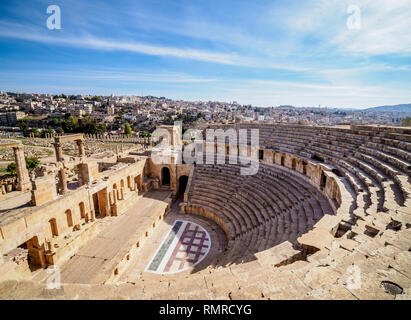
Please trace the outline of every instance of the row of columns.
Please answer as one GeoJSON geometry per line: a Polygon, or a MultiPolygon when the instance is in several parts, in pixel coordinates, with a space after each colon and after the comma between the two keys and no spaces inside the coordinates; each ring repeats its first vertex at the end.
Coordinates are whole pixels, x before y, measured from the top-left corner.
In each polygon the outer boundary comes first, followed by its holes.
{"type": "MultiPolygon", "coordinates": [[[[64,166],[61,166],[61,167],[58,173],[59,181],[59,194],[63,194],[67,193],[68,189],[67,184],[67,178],[64,170],[64,166]]],[[[62,144],[58,141],[57,140],[54,144],[57,162],[63,162],[64,160],[63,155],[62,144]]],[[[75,140],[78,148],[79,156],[83,158],[86,154],[85,153],[84,141],[81,139],[77,139],[79,140],[75,140]]]]}
{"type": "Polygon", "coordinates": [[[19,136],[15,133],[5,132],[0,132],[0,138],[9,139],[18,137],[19,136]]]}
{"type": "Polygon", "coordinates": [[[130,136],[110,135],[91,134],[87,134],[85,135],[86,139],[100,140],[117,141],[132,142],[149,144],[151,140],[151,138],[145,137],[147,138],[134,137],[130,136]]]}

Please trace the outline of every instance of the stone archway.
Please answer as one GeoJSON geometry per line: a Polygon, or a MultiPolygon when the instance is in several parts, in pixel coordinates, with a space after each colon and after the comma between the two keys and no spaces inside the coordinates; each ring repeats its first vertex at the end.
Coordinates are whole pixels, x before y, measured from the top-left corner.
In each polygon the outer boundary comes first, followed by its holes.
{"type": "Polygon", "coordinates": [[[161,177],[162,185],[170,185],[171,180],[170,171],[168,167],[163,167],[161,171],[161,177]]]}
{"type": "Polygon", "coordinates": [[[182,176],[180,176],[178,182],[178,195],[180,196],[184,194],[185,193],[188,181],[188,176],[184,175],[182,176]]]}
{"type": "Polygon", "coordinates": [[[327,178],[325,174],[323,173],[325,172],[321,172],[320,184],[320,188],[322,191],[325,187],[327,182],[327,178]]]}

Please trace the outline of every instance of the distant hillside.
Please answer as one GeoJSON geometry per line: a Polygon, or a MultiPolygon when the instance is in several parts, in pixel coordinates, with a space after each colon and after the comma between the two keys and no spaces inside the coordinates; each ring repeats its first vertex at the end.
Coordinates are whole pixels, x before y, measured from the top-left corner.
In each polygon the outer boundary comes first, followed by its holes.
{"type": "Polygon", "coordinates": [[[398,104],[400,105],[386,106],[381,106],[370,108],[365,109],[364,111],[379,112],[411,112],[411,104],[398,104]]]}
{"type": "Polygon", "coordinates": [[[274,108],[281,109],[296,109],[296,107],[291,105],[281,105],[274,108]]]}

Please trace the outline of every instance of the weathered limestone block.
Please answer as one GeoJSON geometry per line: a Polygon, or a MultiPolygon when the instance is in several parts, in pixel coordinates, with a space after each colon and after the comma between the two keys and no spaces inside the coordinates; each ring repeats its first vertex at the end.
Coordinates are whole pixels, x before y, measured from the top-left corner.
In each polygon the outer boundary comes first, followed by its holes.
{"type": "Polygon", "coordinates": [[[276,267],[294,262],[296,260],[302,258],[302,254],[301,250],[297,250],[293,248],[293,245],[288,241],[281,243],[281,244],[261,252],[256,253],[258,260],[262,265],[267,266],[276,267]]]}
{"type": "Polygon", "coordinates": [[[35,206],[40,206],[47,202],[55,200],[57,197],[57,192],[55,184],[55,175],[49,175],[44,177],[40,177],[34,180],[34,188],[32,191],[32,204],[35,206]]]}

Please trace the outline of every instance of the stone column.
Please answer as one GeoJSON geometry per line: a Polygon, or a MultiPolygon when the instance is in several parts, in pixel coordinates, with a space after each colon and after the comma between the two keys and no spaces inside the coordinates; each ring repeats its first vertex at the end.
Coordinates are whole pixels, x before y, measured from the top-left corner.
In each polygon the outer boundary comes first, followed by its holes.
{"type": "Polygon", "coordinates": [[[81,157],[85,156],[85,152],[84,141],[82,140],[76,140],[77,146],[78,146],[79,156],[81,157]]]}
{"type": "Polygon", "coordinates": [[[24,155],[24,151],[22,147],[15,147],[13,148],[15,157],[17,172],[18,180],[18,184],[17,189],[20,191],[25,191],[30,190],[32,189],[32,185],[30,181],[29,174],[26,165],[26,163],[24,155]]]}
{"type": "Polygon", "coordinates": [[[59,190],[60,194],[64,194],[67,193],[68,189],[67,186],[67,179],[64,170],[64,168],[61,168],[59,171],[59,190]]]}
{"type": "Polygon", "coordinates": [[[56,155],[56,159],[57,161],[61,161],[63,158],[63,153],[61,143],[57,142],[55,143],[54,144],[56,155]]]}

